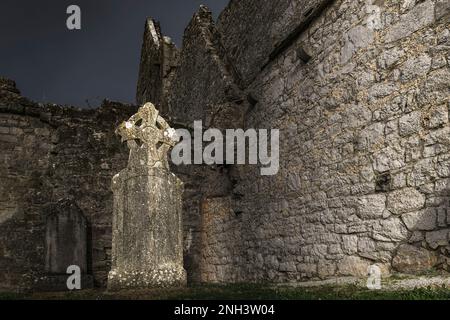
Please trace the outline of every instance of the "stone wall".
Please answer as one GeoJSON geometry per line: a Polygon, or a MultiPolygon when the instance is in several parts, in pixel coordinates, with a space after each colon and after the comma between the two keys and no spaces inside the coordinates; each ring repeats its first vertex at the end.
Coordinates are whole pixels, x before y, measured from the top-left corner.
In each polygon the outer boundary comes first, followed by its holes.
{"type": "Polygon", "coordinates": [[[246,193],[243,202],[248,216],[244,241],[252,244],[247,250],[247,266],[243,266],[243,278],[255,280],[267,278],[278,281],[347,275],[364,275],[369,264],[376,262],[388,269],[405,270],[395,261],[396,254],[405,254],[418,271],[437,266],[428,263],[431,255],[437,255],[438,267],[448,268],[449,246],[447,212],[449,204],[448,156],[449,148],[448,101],[449,95],[448,40],[448,9],[445,17],[439,17],[443,12],[438,2],[426,1],[421,3],[389,1],[371,3],[360,1],[337,1],[327,8],[293,44],[261,73],[250,89],[255,92],[259,103],[247,119],[250,126],[280,128],[280,171],[277,176],[266,178],[255,176],[254,169],[244,170],[239,188],[243,191],[258,185],[254,193],[246,193]],[[299,46],[308,50],[311,60],[305,64],[298,56],[299,46]],[[414,250],[402,244],[412,244],[422,249],[423,261],[418,261],[414,250]],[[255,203],[267,203],[254,221],[255,203]]]}
{"type": "Polygon", "coordinates": [[[136,99],[138,105],[143,105],[147,102],[151,102],[159,106],[159,111],[163,113],[167,113],[167,103],[168,91],[171,86],[176,70],[179,65],[179,53],[175,45],[170,38],[162,35],[159,23],[149,17],[145,24],[142,48],[141,52],[140,69],[137,86],[136,99]]]}
{"type": "Polygon", "coordinates": [[[280,128],[280,173],[272,177],[259,177],[255,168],[243,168],[238,188],[245,191],[242,201],[245,232],[241,241],[249,244],[244,251],[246,263],[241,266],[242,280],[264,280],[283,281],[351,275],[365,275],[368,264],[379,263],[386,270],[405,271],[403,265],[409,265],[409,270],[420,271],[433,267],[448,268],[449,246],[447,213],[449,205],[449,119],[448,16],[439,18],[441,10],[433,0],[419,3],[388,1],[371,4],[365,1],[336,1],[322,13],[298,39],[259,74],[250,87],[259,102],[247,118],[249,127],[280,128]],[[306,64],[298,56],[299,47],[306,49],[311,58],[306,64]],[[421,254],[405,244],[413,244],[421,254]],[[400,262],[397,255],[404,255],[400,262]]]}
{"type": "Polygon", "coordinates": [[[384,272],[423,272],[430,268],[449,269],[450,177],[449,92],[449,1],[359,1],[339,0],[335,1],[232,1],[214,24],[206,7],[202,7],[187,27],[177,69],[167,99],[167,115],[187,128],[195,120],[203,120],[205,128],[280,128],[280,172],[274,176],[260,176],[257,166],[189,166],[176,168],[192,190],[185,194],[185,234],[187,270],[193,280],[212,282],[258,281],[282,282],[366,274],[368,265],[378,263],[384,272]]]}
{"type": "Polygon", "coordinates": [[[45,272],[45,219],[61,200],[73,200],[87,218],[89,226],[88,244],[88,273],[93,274],[98,285],[104,285],[110,266],[112,202],[112,193],[110,189],[112,175],[124,168],[127,162],[127,151],[114,134],[114,127],[135,112],[136,108],[105,101],[98,110],[84,110],[48,105],[38,105],[22,97],[12,81],[1,79],[0,85],[0,161],[0,290],[24,289],[34,287],[45,272]]]}
{"type": "Polygon", "coordinates": [[[238,83],[241,87],[246,87],[252,83],[265,65],[271,61],[282,50],[289,45],[289,41],[303,31],[314,18],[321,14],[324,8],[332,2],[331,0],[286,0],[270,1],[248,0],[232,0],[219,17],[217,23],[217,28],[221,35],[223,47],[227,53],[227,57],[233,68],[239,76],[238,83]]]}

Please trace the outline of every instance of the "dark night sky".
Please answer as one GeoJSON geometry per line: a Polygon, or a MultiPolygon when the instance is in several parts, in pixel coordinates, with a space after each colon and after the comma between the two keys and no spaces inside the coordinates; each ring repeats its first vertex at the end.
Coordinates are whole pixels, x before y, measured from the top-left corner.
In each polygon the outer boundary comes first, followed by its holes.
{"type": "Polygon", "coordinates": [[[150,16],[160,21],[164,35],[170,36],[180,48],[184,30],[199,5],[204,4],[210,8],[216,17],[230,0],[56,0],[0,0],[0,75],[15,80],[23,95],[39,102],[47,102],[85,107],[87,98],[91,106],[98,106],[103,98],[119,101],[134,103],[135,92],[145,18],[150,16]],[[81,7],[82,14],[82,31],[69,31],[66,27],[66,8],[73,3],[81,7]]]}

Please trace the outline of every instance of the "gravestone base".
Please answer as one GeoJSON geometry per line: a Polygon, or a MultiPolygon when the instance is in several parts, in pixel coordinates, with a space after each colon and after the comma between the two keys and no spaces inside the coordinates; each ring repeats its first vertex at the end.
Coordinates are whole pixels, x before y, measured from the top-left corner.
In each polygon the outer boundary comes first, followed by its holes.
{"type": "Polygon", "coordinates": [[[165,265],[151,271],[135,270],[124,270],[114,269],[108,273],[108,290],[113,291],[124,289],[137,289],[154,288],[177,287],[181,287],[186,286],[186,272],[183,268],[176,265],[165,265]]]}
{"type": "MultiPolygon", "coordinates": [[[[34,287],[40,291],[47,292],[54,292],[73,291],[68,289],[67,285],[67,281],[70,276],[69,274],[63,274],[59,275],[47,275],[39,278],[36,283],[34,287]]],[[[81,277],[81,289],[79,290],[92,289],[94,286],[94,279],[92,275],[82,274],[81,277]]]]}

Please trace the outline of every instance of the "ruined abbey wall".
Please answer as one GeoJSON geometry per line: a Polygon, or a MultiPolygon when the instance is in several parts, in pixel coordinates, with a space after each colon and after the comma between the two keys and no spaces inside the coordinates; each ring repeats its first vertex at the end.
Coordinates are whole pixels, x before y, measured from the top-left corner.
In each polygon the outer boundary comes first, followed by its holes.
{"type": "Polygon", "coordinates": [[[239,266],[240,279],[284,281],[352,275],[365,276],[369,264],[378,263],[386,271],[417,272],[436,267],[449,268],[449,258],[450,135],[448,122],[450,73],[448,64],[449,52],[448,1],[425,1],[417,4],[413,1],[335,1],[281,53],[270,62],[249,87],[258,102],[247,116],[248,127],[280,128],[280,173],[272,177],[260,177],[254,168],[242,168],[237,188],[244,196],[240,203],[243,209],[242,235],[240,242],[245,244],[241,256],[245,262],[239,266]],[[306,63],[302,58],[304,50],[311,58],[306,63]]]}
{"type": "Polygon", "coordinates": [[[135,107],[106,102],[98,110],[84,110],[48,105],[39,105],[21,97],[13,82],[1,79],[0,84],[0,182],[0,290],[13,290],[39,287],[40,278],[45,275],[45,225],[47,216],[52,212],[66,211],[66,207],[60,205],[61,201],[72,203],[81,209],[89,222],[88,249],[88,270],[98,285],[105,285],[106,277],[110,267],[112,203],[111,177],[127,165],[127,151],[114,134],[115,126],[134,113],[135,107]]]}
{"type": "Polygon", "coordinates": [[[352,1],[231,1],[215,24],[207,8],[202,7],[187,27],[177,66],[161,108],[172,121],[189,129],[194,120],[203,120],[204,128],[280,128],[280,172],[274,176],[261,176],[258,166],[188,166],[175,168],[192,189],[185,200],[185,260],[192,279],[209,282],[262,281],[282,282],[366,274],[368,264],[378,263],[385,272],[422,272],[431,268],[448,269],[450,207],[449,62],[449,1],[352,1]]]}

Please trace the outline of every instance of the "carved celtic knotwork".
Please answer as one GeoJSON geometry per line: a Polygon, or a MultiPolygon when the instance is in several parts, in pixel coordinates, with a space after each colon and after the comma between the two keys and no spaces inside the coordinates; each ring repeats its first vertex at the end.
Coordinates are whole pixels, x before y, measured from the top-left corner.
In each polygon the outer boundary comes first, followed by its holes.
{"type": "Polygon", "coordinates": [[[179,140],[174,129],[172,129],[164,119],[160,116],[158,111],[152,103],[147,103],[142,107],[127,121],[123,122],[117,129],[115,133],[121,136],[123,142],[127,142],[130,152],[129,167],[163,167],[168,168],[167,153],[179,140]]]}

